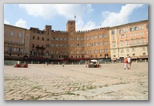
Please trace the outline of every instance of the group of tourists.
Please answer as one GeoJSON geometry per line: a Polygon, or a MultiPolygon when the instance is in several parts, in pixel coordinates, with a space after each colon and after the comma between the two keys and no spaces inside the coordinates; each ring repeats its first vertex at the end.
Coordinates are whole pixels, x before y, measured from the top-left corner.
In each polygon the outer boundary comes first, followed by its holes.
{"type": "Polygon", "coordinates": [[[124,69],[130,69],[131,67],[131,65],[132,61],[130,56],[126,57],[124,59],[124,69]]]}

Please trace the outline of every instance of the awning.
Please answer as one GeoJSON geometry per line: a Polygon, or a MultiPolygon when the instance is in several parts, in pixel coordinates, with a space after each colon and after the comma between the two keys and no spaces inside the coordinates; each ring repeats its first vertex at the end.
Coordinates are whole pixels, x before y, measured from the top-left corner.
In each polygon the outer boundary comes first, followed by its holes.
{"type": "Polygon", "coordinates": [[[112,60],[117,60],[117,58],[113,58],[112,60]]]}
{"type": "Polygon", "coordinates": [[[90,60],[92,58],[69,58],[69,60],[90,60]]]}
{"type": "Polygon", "coordinates": [[[91,62],[99,62],[96,60],[91,60],[91,62]]]}
{"type": "Polygon", "coordinates": [[[140,56],[139,57],[139,58],[144,59],[144,58],[148,58],[148,55],[142,55],[140,56]]]}
{"type": "Polygon", "coordinates": [[[137,56],[131,56],[131,59],[137,59],[139,57],[137,56]]]}

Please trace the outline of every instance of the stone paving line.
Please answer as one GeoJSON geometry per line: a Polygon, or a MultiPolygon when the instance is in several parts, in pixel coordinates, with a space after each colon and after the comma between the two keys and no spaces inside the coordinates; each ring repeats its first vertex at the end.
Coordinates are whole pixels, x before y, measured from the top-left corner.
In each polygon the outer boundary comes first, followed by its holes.
{"type": "Polygon", "coordinates": [[[131,70],[123,70],[123,63],[111,64],[102,64],[102,68],[88,68],[84,65],[65,65],[63,68],[62,65],[55,65],[53,66],[49,64],[48,66],[45,64],[29,64],[29,68],[15,68],[12,66],[4,66],[4,100],[148,100],[148,62],[143,63],[133,63],[131,70]]]}

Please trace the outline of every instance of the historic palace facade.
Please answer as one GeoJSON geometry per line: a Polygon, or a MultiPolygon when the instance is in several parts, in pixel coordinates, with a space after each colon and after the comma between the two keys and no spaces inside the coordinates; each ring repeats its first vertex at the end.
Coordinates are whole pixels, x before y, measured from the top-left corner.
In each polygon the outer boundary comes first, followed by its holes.
{"type": "Polygon", "coordinates": [[[58,31],[52,30],[52,26],[48,25],[45,26],[44,30],[39,30],[38,28],[34,28],[26,29],[13,26],[4,24],[4,59],[7,60],[18,60],[41,61],[46,61],[44,60],[53,61],[59,60],[74,61],[80,60],[99,59],[103,59],[101,60],[109,59],[113,60],[125,57],[129,55],[133,58],[148,58],[148,20],[137,22],[111,27],[107,27],[90,30],[84,31],[76,31],[75,24],[75,20],[69,20],[66,25],[66,31],[58,31]]]}

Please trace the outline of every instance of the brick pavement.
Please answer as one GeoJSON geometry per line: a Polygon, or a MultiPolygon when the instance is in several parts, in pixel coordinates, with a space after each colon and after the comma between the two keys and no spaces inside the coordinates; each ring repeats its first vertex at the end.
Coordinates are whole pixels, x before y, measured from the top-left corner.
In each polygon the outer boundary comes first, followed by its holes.
{"type": "Polygon", "coordinates": [[[62,65],[53,65],[55,66],[50,65],[46,66],[45,64],[30,64],[28,68],[15,68],[12,66],[4,66],[4,99],[7,100],[148,100],[148,63],[133,63],[131,70],[123,70],[123,63],[109,64],[102,64],[102,68],[86,68],[85,65],[66,65],[63,68],[62,65]]]}

